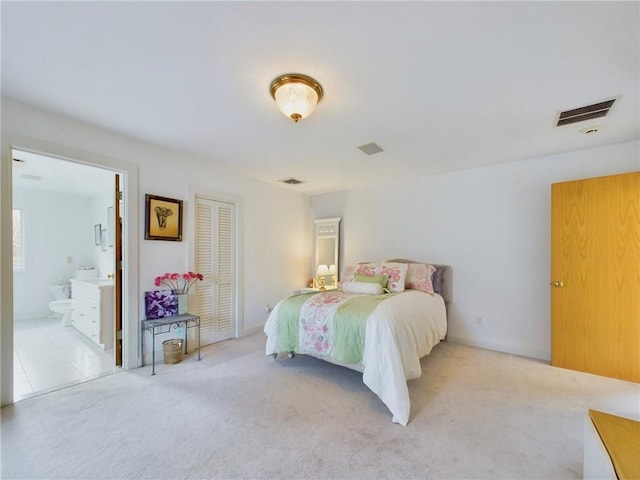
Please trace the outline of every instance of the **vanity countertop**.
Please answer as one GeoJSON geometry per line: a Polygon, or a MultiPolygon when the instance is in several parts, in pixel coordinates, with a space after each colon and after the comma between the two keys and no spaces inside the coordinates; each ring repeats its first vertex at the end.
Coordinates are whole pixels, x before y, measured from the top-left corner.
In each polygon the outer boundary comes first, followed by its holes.
{"type": "Polygon", "coordinates": [[[75,279],[70,280],[74,282],[84,283],[97,286],[100,287],[106,287],[113,286],[113,279],[85,279],[81,280],[75,279]]]}

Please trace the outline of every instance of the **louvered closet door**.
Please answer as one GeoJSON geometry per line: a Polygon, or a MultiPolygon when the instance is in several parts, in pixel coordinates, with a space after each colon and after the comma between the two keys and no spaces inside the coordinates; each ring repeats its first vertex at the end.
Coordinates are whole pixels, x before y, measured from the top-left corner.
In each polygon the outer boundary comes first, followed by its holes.
{"type": "Polygon", "coordinates": [[[201,317],[201,344],[205,345],[234,337],[235,326],[235,306],[234,277],[235,257],[234,252],[235,208],[233,204],[196,197],[196,225],[195,270],[205,275],[204,281],[197,284],[196,293],[197,312],[201,317]]]}

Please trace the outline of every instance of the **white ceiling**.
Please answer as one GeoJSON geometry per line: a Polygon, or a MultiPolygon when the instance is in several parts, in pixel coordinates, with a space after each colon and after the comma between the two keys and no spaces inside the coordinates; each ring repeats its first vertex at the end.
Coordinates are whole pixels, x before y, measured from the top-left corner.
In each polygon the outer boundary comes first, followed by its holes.
{"type": "Polygon", "coordinates": [[[30,189],[92,198],[107,195],[115,189],[115,173],[112,171],[62,159],[49,157],[40,154],[13,149],[13,184],[14,188],[30,189]]]}
{"type": "Polygon", "coordinates": [[[638,139],[640,135],[639,116],[640,53],[639,2],[49,2],[2,2],[2,95],[170,148],[210,159],[256,179],[311,194],[382,184],[414,176],[519,160],[638,139]],[[270,83],[279,73],[300,72],[317,78],[326,92],[315,113],[296,125],[279,113],[269,93],[270,83]],[[558,112],[614,97],[619,97],[607,118],[555,128],[558,112]],[[385,151],[368,157],[356,147],[374,141],[385,151]],[[583,135],[578,130],[590,125],[603,125],[599,134],[583,135]],[[277,181],[291,176],[306,182],[293,188],[277,181]]]}

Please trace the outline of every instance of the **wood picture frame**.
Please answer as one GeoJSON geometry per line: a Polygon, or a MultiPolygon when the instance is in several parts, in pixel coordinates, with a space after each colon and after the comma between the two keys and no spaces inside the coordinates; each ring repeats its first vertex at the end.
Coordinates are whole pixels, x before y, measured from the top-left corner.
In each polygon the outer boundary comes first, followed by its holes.
{"type": "Polygon", "coordinates": [[[145,240],[152,240],[182,241],[182,229],[183,201],[179,200],[150,194],[145,194],[145,240]]]}

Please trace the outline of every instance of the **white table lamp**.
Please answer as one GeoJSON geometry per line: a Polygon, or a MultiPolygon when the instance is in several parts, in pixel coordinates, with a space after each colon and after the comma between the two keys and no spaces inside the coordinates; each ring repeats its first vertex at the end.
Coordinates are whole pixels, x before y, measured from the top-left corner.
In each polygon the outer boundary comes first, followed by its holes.
{"type": "Polygon", "coordinates": [[[326,289],[326,281],[325,276],[330,274],[329,267],[324,264],[320,264],[322,265],[318,265],[317,269],[316,274],[318,278],[318,287],[321,291],[326,289]]]}

